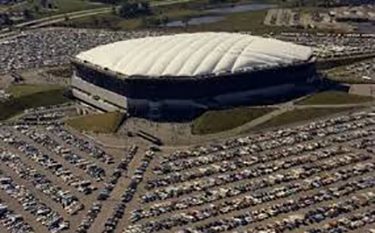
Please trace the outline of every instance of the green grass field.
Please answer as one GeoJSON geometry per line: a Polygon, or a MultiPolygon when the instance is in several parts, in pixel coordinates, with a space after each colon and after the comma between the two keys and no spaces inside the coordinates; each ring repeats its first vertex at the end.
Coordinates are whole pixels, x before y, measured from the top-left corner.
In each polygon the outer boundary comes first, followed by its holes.
{"type": "Polygon", "coordinates": [[[101,7],[105,7],[106,5],[88,1],[89,0],[54,0],[55,5],[57,8],[59,13],[66,13],[76,11],[91,9],[101,7]]]}
{"type": "Polygon", "coordinates": [[[75,19],[64,22],[60,22],[55,26],[63,26],[79,28],[103,28],[115,30],[131,30],[144,29],[150,27],[158,27],[155,23],[167,17],[170,21],[179,20],[188,17],[198,16],[199,14],[197,11],[189,9],[182,9],[174,7],[169,7],[165,9],[156,9],[153,16],[130,19],[126,19],[112,13],[107,13],[75,19]]]}
{"type": "Polygon", "coordinates": [[[321,92],[313,95],[303,100],[296,104],[303,105],[331,105],[350,104],[355,104],[367,102],[374,100],[372,97],[349,94],[345,92],[335,91],[324,91],[326,92],[321,92]]]}
{"type": "Polygon", "coordinates": [[[295,109],[284,113],[273,118],[268,121],[254,127],[251,131],[258,130],[260,130],[268,128],[277,127],[286,125],[315,119],[342,112],[354,110],[356,108],[309,108],[305,109],[295,109]]]}
{"type": "Polygon", "coordinates": [[[61,87],[56,88],[56,86],[50,87],[44,86],[40,87],[32,85],[32,88],[26,85],[16,86],[10,88],[10,91],[14,96],[10,99],[4,102],[0,103],[0,120],[5,120],[16,115],[22,113],[26,109],[59,104],[65,103],[71,100],[64,96],[66,89],[61,87]]]}
{"type": "MultiPolygon", "coordinates": [[[[70,20],[66,22],[57,23],[57,26],[81,27],[86,28],[108,28],[118,30],[132,30],[150,28],[159,28],[158,24],[164,19],[168,19],[168,22],[179,20],[186,20],[193,17],[206,16],[210,15],[199,9],[203,9],[209,5],[207,0],[194,0],[187,3],[178,3],[171,5],[153,8],[153,15],[151,16],[132,19],[125,19],[111,13],[102,14],[88,17],[70,20]]],[[[267,10],[237,13],[222,16],[226,18],[220,22],[196,26],[189,26],[186,28],[167,28],[168,30],[177,31],[230,31],[251,30],[252,32],[261,33],[280,30],[284,30],[284,28],[278,27],[268,27],[262,24],[265,16],[266,16],[267,10]]],[[[282,4],[282,1],[278,0],[268,0],[264,1],[248,0],[241,0],[242,3],[263,3],[282,4]]]]}
{"type": "Polygon", "coordinates": [[[63,87],[56,85],[46,85],[48,84],[42,85],[35,85],[28,84],[24,84],[20,85],[12,85],[5,91],[11,94],[12,96],[16,98],[29,95],[38,93],[43,92],[54,90],[62,89],[63,87]]]}
{"type": "Polygon", "coordinates": [[[55,0],[51,1],[53,8],[49,9],[41,7],[40,0],[28,0],[21,4],[17,4],[8,7],[7,11],[18,12],[22,12],[26,9],[30,10],[32,14],[35,18],[40,18],[54,15],[67,13],[77,11],[92,9],[97,8],[109,6],[104,4],[90,1],[88,0],[55,0]]]}
{"type": "MultiPolygon", "coordinates": [[[[202,15],[197,11],[189,9],[168,8],[163,10],[157,10],[158,13],[146,18],[124,19],[111,13],[97,15],[78,19],[70,20],[66,22],[59,23],[58,25],[74,27],[95,28],[102,28],[107,27],[118,30],[126,30],[143,29],[146,27],[153,27],[157,26],[144,23],[148,20],[149,22],[166,17],[171,21],[180,20],[202,15]]],[[[178,30],[195,31],[230,31],[251,30],[260,33],[271,31],[278,30],[278,27],[274,27],[270,28],[262,24],[267,11],[256,11],[254,12],[249,12],[232,14],[225,16],[225,19],[219,22],[215,23],[206,24],[198,26],[189,26],[186,28],[168,28],[172,30],[180,31],[178,30]]]]}
{"type": "Polygon", "coordinates": [[[117,112],[109,112],[111,113],[106,113],[89,115],[75,118],[67,120],[66,124],[80,131],[85,131],[97,133],[115,133],[117,130],[123,119],[124,115],[123,113],[117,112]]]}
{"type": "Polygon", "coordinates": [[[242,125],[255,119],[272,111],[272,108],[256,108],[242,107],[244,108],[239,108],[227,110],[215,111],[210,111],[205,113],[193,121],[192,126],[192,134],[209,134],[216,133],[232,129],[242,125]]]}
{"type": "Polygon", "coordinates": [[[267,13],[267,10],[259,10],[261,11],[245,12],[231,14],[226,16],[224,20],[213,23],[194,26],[189,26],[188,31],[227,31],[231,32],[240,31],[246,31],[250,30],[250,31],[259,33],[263,33],[267,32],[271,30],[277,30],[279,27],[270,27],[263,25],[263,21],[267,13]]]}
{"type": "MultiPolygon", "coordinates": [[[[363,79],[362,77],[364,74],[360,72],[352,71],[348,63],[348,65],[343,65],[328,69],[322,69],[321,71],[326,75],[327,79],[340,83],[355,84],[375,84],[375,80],[373,80],[363,79]]],[[[373,63],[375,60],[374,58],[368,60],[373,63]]],[[[357,64],[353,62],[349,64],[357,64]]]]}

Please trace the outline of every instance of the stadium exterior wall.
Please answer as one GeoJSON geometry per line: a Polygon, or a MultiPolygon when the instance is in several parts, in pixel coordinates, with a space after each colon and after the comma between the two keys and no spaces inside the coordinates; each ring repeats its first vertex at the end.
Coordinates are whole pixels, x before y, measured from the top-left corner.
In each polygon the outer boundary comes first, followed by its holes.
{"type": "Polygon", "coordinates": [[[87,98],[95,98],[88,103],[104,110],[115,108],[122,111],[127,111],[132,115],[150,118],[163,118],[168,115],[178,114],[188,116],[209,108],[219,108],[225,106],[243,104],[247,101],[255,104],[273,96],[287,95],[300,90],[313,81],[316,76],[315,62],[308,62],[268,69],[252,71],[248,73],[228,74],[220,76],[206,77],[157,77],[127,77],[89,64],[78,62],[73,60],[74,72],[72,80],[72,86],[76,91],[75,96],[87,103],[87,98]]]}

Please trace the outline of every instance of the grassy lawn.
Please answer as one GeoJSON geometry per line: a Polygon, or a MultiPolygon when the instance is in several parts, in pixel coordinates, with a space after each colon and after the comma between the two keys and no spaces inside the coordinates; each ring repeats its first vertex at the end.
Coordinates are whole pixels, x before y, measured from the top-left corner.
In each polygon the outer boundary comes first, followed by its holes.
{"type": "Polygon", "coordinates": [[[89,115],[70,119],[65,123],[68,124],[68,125],[80,131],[88,131],[96,133],[115,133],[123,119],[124,116],[125,115],[119,112],[109,112],[111,113],[106,113],[89,115]]]}
{"type": "Polygon", "coordinates": [[[133,30],[149,28],[149,27],[154,28],[158,26],[155,23],[165,18],[169,18],[169,21],[179,20],[188,17],[198,16],[199,14],[197,11],[189,9],[182,9],[175,7],[169,7],[165,9],[155,9],[154,15],[146,17],[130,19],[126,19],[112,13],[106,13],[97,15],[74,19],[64,22],[57,23],[56,26],[64,26],[80,28],[103,28],[115,30],[133,30]]]}
{"type": "Polygon", "coordinates": [[[284,113],[273,118],[268,121],[256,126],[252,129],[250,130],[259,130],[267,128],[277,127],[286,125],[299,122],[310,120],[330,115],[341,112],[349,111],[354,109],[356,108],[311,108],[309,109],[295,109],[284,113]]]}
{"type": "Polygon", "coordinates": [[[14,12],[21,12],[26,9],[30,10],[35,18],[40,18],[54,15],[58,14],[62,14],[71,12],[91,9],[109,6],[104,4],[92,2],[88,0],[56,0],[52,1],[53,9],[47,9],[42,7],[39,0],[29,0],[22,4],[16,4],[10,8],[14,12]]]}
{"type": "MultiPolygon", "coordinates": [[[[177,3],[172,5],[158,7],[154,7],[152,16],[129,19],[125,19],[111,13],[107,13],[83,18],[73,19],[66,22],[60,22],[55,26],[62,26],[90,28],[108,28],[118,30],[132,30],[150,28],[161,28],[157,25],[166,18],[170,22],[180,20],[186,20],[190,18],[204,16],[209,16],[209,14],[204,12],[205,8],[210,5],[208,0],[191,0],[193,1],[177,3]]],[[[258,11],[235,13],[227,15],[222,15],[225,19],[220,22],[195,26],[182,27],[178,28],[162,28],[174,31],[231,31],[250,30],[255,32],[262,33],[271,31],[284,30],[284,28],[278,27],[268,27],[262,24],[267,13],[267,9],[258,11]]],[[[242,3],[263,3],[282,4],[282,1],[278,0],[270,0],[260,1],[254,0],[241,0],[242,3]]]]}
{"type": "Polygon", "coordinates": [[[351,69],[353,68],[351,67],[361,63],[362,62],[375,62],[375,58],[372,58],[368,59],[363,59],[356,63],[354,59],[350,59],[351,63],[345,64],[344,65],[338,64],[338,66],[332,68],[326,69],[321,69],[321,70],[327,77],[330,80],[341,83],[356,84],[375,84],[375,80],[374,79],[370,80],[366,79],[363,79],[362,76],[367,74],[351,69]]]}
{"type": "Polygon", "coordinates": [[[16,98],[29,95],[38,93],[43,92],[54,90],[62,89],[62,87],[57,85],[33,85],[26,84],[22,85],[13,85],[9,87],[6,91],[11,94],[12,94],[12,96],[16,98]]]}
{"type": "Polygon", "coordinates": [[[259,10],[261,11],[245,12],[231,14],[226,16],[224,20],[217,22],[208,24],[204,24],[195,26],[189,26],[187,31],[245,31],[249,30],[261,33],[269,32],[268,31],[277,29],[277,27],[271,27],[263,25],[263,21],[267,13],[267,10],[259,10]]]}
{"type": "Polygon", "coordinates": [[[63,95],[66,89],[61,87],[58,89],[54,88],[48,89],[43,89],[45,90],[40,89],[36,92],[26,88],[27,91],[24,93],[18,89],[14,91],[15,95],[10,99],[4,102],[0,103],[0,120],[5,120],[18,114],[22,112],[26,109],[34,108],[43,106],[47,106],[65,103],[71,100],[63,95]]]}
{"type": "MultiPolygon", "coordinates": [[[[89,28],[109,28],[117,30],[131,30],[158,27],[149,23],[144,23],[147,21],[156,21],[165,17],[169,18],[169,22],[186,18],[190,18],[196,16],[201,16],[201,14],[197,11],[186,9],[178,9],[172,8],[164,11],[160,11],[152,16],[143,18],[125,19],[111,13],[102,14],[88,17],[70,20],[66,22],[57,23],[57,26],[63,26],[89,28]]],[[[193,32],[198,31],[230,31],[251,30],[261,33],[278,30],[278,27],[268,27],[263,25],[263,20],[267,11],[256,11],[258,12],[244,13],[238,13],[225,16],[225,19],[219,22],[195,26],[189,26],[186,28],[166,28],[173,31],[181,31],[181,30],[193,32]]]]}
{"type": "Polygon", "coordinates": [[[321,92],[313,95],[303,100],[298,103],[300,105],[322,105],[341,104],[354,104],[366,102],[374,100],[372,97],[349,94],[345,92],[335,91],[327,91],[325,92],[321,92]]]}
{"type": "Polygon", "coordinates": [[[96,15],[87,17],[70,20],[66,22],[62,22],[57,24],[57,26],[64,26],[80,28],[103,28],[115,30],[134,30],[142,27],[142,20],[140,19],[124,19],[118,16],[111,13],[106,13],[104,14],[96,15]]]}
{"type": "Polygon", "coordinates": [[[56,7],[58,8],[58,12],[60,13],[64,13],[76,11],[91,9],[100,7],[104,7],[107,5],[101,4],[100,4],[88,1],[89,0],[55,0],[54,2],[56,7]]]}
{"type": "MultiPolygon", "coordinates": [[[[83,18],[75,19],[64,22],[57,23],[56,26],[64,26],[80,28],[103,28],[117,30],[137,30],[149,28],[150,29],[165,29],[177,32],[183,31],[184,32],[213,31],[226,31],[230,32],[245,31],[250,31],[254,34],[258,34],[260,35],[271,32],[276,33],[287,31],[289,32],[300,31],[302,30],[290,27],[267,26],[262,23],[268,11],[264,10],[249,12],[235,13],[224,16],[224,19],[218,22],[199,25],[190,25],[187,27],[175,27],[177,28],[159,27],[155,23],[167,17],[169,22],[187,19],[194,17],[204,16],[205,15],[196,10],[172,8],[167,10],[156,10],[156,12],[153,16],[131,19],[125,19],[111,13],[102,14],[83,18]]],[[[305,31],[315,31],[318,29],[302,29],[305,31]]]]}
{"type": "Polygon", "coordinates": [[[364,79],[360,77],[353,74],[350,74],[346,72],[339,72],[331,70],[325,72],[327,76],[327,79],[331,80],[338,83],[351,84],[375,84],[375,80],[370,80],[364,79]]]}
{"type": "Polygon", "coordinates": [[[216,133],[235,128],[253,120],[274,110],[270,108],[256,108],[242,107],[244,108],[239,108],[227,110],[215,111],[210,111],[205,113],[193,121],[192,126],[192,134],[207,134],[216,133]]]}

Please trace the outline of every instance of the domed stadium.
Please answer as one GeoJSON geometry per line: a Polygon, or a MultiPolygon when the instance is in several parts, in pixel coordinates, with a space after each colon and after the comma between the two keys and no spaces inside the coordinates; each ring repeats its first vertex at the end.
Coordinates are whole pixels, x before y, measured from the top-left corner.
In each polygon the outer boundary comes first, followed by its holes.
{"type": "Polygon", "coordinates": [[[74,72],[72,79],[72,87],[74,96],[86,103],[107,111],[119,110],[134,115],[156,118],[172,112],[180,113],[193,112],[198,109],[207,109],[240,104],[261,102],[265,99],[277,95],[287,94],[296,91],[312,82],[315,77],[315,60],[311,48],[273,39],[236,33],[221,33],[208,32],[171,35],[127,40],[100,46],[78,54],[72,61],[74,72]]]}

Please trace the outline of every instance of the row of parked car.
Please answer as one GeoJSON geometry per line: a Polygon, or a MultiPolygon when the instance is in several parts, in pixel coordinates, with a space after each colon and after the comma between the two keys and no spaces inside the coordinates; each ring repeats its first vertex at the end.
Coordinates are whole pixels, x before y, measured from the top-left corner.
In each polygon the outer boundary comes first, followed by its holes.
{"type": "Polygon", "coordinates": [[[133,198],[137,190],[138,185],[143,181],[144,175],[152,160],[154,156],[154,152],[148,149],[145,154],[141,161],[140,165],[135,169],[129,184],[125,189],[121,197],[120,203],[116,205],[111,216],[106,221],[104,224],[104,229],[103,233],[113,233],[116,229],[119,222],[123,217],[126,208],[126,204],[130,202],[133,198]]]}
{"type": "Polygon", "coordinates": [[[269,232],[275,229],[279,232],[284,232],[288,230],[292,230],[307,226],[327,220],[331,221],[323,227],[318,228],[316,227],[304,231],[304,233],[319,233],[346,232],[353,231],[368,224],[371,224],[375,222],[375,210],[373,209],[363,211],[359,213],[351,214],[350,213],[369,206],[373,206],[375,203],[375,193],[371,192],[364,192],[366,193],[349,196],[346,200],[326,205],[310,210],[304,214],[290,216],[282,219],[282,221],[271,224],[265,227],[264,226],[252,229],[246,230],[243,233],[269,232]],[[346,214],[350,214],[348,217],[342,217],[337,220],[332,220],[331,219],[346,214]]]}
{"type": "Polygon", "coordinates": [[[34,186],[38,190],[42,192],[52,200],[62,206],[67,213],[71,215],[78,213],[78,211],[82,210],[84,206],[80,202],[77,197],[71,194],[69,190],[65,190],[57,185],[52,183],[47,177],[39,172],[35,169],[23,162],[20,158],[20,156],[9,151],[0,151],[0,161],[7,166],[12,170],[21,178],[25,180],[34,186]]]}
{"type": "Polygon", "coordinates": [[[88,211],[88,212],[79,225],[76,231],[74,232],[79,233],[87,233],[92,224],[95,220],[99,213],[101,212],[102,208],[102,203],[100,202],[94,202],[92,206],[88,211]]]}
{"type": "MultiPolygon", "coordinates": [[[[283,146],[288,146],[300,143],[307,140],[318,139],[325,136],[334,135],[354,127],[362,127],[363,123],[360,121],[363,120],[373,122],[375,115],[375,109],[369,109],[371,110],[356,112],[322,120],[313,121],[299,126],[291,127],[287,127],[280,129],[268,131],[256,134],[251,134],[247,136],[229,139],[218,143],[197,146],[190,149],[182,150],[177,150],[169,154],[163,154],[160,163],[162,165],[172,162],[182,160],[186,160],[195,158],[200,159],[205,159],[206,157],[222,151],[226,152],[233,148],[244,148],[249,147],[257,151],[261,150],[262,151],[276,149],[283,146]]],[[[160,167],[156,166],[155,170],[162,170],[160,167]]]]}
{"type": "Polygon", "coordinates": [[[114,163],[113,158],[113,156],[107,153],[92,142],[85,139],[81,137],[79,137],[73,134],[61,126],[51,126],[46,129],[63,140],[66,144],[74,147],[79,149],[81,151],[86,153],[92,157],[101,161],[107,164],[111,164],[114,163]]]}
{"type": "Polygon", "coordinates": [[[349,56],[360,55],[368,53],[375,53],[375,36],[372,34],[342,34],[320,33],[282,33],[276,36],[276,38],[283,40],[289,41],[300,44],[313,47],[316,55],[320,58],[328,58],[344,56],[349,56]]]}
{"type": "MultiPolygon", "coordinates": [[[[340,232],[344,231],[345,232],[354,231],[364,226],[375,223],[375,210],[374,208],[366,211],[351,215],[347,217],[343,217],[338,219],[339,220],[332,220],[321,228],[315,228],[307,230],[305,233],[321,233],[340,232]]],[[[375,227],[373,227],[363,232],[370,233],[374,233],[375,231],[375,227]]],[[[327,215],[326,214],[326,213],[330,213],[331,209],[325,210],[323,208],[323,211],[329,211],[321,214],[327,215]]],[[[354,208],[349,203],[349,209],[350,207],[354,208]]],[[[354,199],[352,203],[356,203],[354,199]]],[[[374,202],[373,200],[370,201],[374,202]]]]}
{"type": "Polygon", "coordinates": [[[37,197],[32,194],[29,189],[21,185],[18,185],[10,176],[0,175],[0,188],[5,191],[8,195],[14,199],[22,206],[24,210],[29,212],[34,216],[36,221],[47,227],[50,232],[56,233],[65,230],[69,229],[69,222],[65,221],[63,217],[58,213],[50,208],[47,204],[43,202],[37,197]]]}
{"type": "Polygon", "coordinates": [[[8,206],[0,201],[0,221],[1,225],[5,228],[11,233],[20,233],[18,232],[27,233],[33,233],[35,232],[33,228],[26,222],[25,222],[23,217],[19,214],[14,213],[14,211],[10,209],[9,208],[8,206]]]}
{"type": "MultiPolygon", "coordinates": [[[[201,168],[196,171],[194,170],[183,173],[176,173],[167,175],[163,178],[157,178],[151,182],[157,182],[165,187],[150,191],[144,194],[141,199],[145,202],[150,202],[158,200],[164,200],[188,194],[195,191],[199,191],[217,186],[231,183],[262,176],[276,171],[290,168],[305,163],[311,163],[312,158],[308,157],[296,158],[292,157],[305,153],[311,153],[315,151],[321,151],[336,142],[336,139],[332,138],[322,139],[319,143],[315,142],[310,142],[293,146],[288,148],[289,153],[281,153],[275,152],[267,158],[272,161],[266,164],[254,156],[249,158],[249,160],[243,159],[236,159],[232,161],[223,161],[222,164],[213,164],[206,168],[201,168]],[[283,158],[292,158],[290,160],[278,161],[283,158]],[[247,168],[254,165],[259,165],[254,168],[247,168]],[[215,179],[211,178],[215,175],[215,179]],[[307,151],[305,148],[309,148],[307,151]]],[[[361,129],[351,132],[342,133],[340,137],[340,143],[347,142],[364,137],[369,137],[375,135],[375,128],[366,130],[361,129]]],[[[262,154],[257,157],[262,159],[262,154]]]]}
{"type": "MultiPolygon", "coordinates": [[[[370,173],[375,170],[375,163],[366,163],[353,163],[354,167],[340,169],[336,172],[331,174],[310,176],[305,179],[295,182],[291,182],[284,185],[273,188],[267,191],[257,191],[257,189],[249,190],[245,196],[241,196],[218,204],[212,203],[207,207],[199,210],[199,212],[194,209],[172,215],[174,217],[165,217],[155,221],[149,221],[141,225],[141,229],[149,229],[150,226],[154,226],[151,228],[160,230],[178,226],[182,224],[195,223],[206,219],[235,211],[244,210],[248,208],[253,208],[259,205],[295,195],[312,190],[335,184],[353,177],[370,173]]],[[[158,210],[153,212],[149,210],[142,211],[140,210],[136,213],[133,212],[132,219],[138,214],[138,216],[149,217],[161,216],[163,214],[171,212],[173,208],[166,208],[160,207],[158,210]]],[[[194,207],[194,204],[190,205],[185,202],[185,206],[179,205],[173,210],[175,211],[186,208],[194,207]]],[[[340,167],[339,163],[330,166],[328,171],[340,167]]],[[[214,195],[221,195],[217,193],[208,191],[207,196],[214,195]]],[[[358,161],[365,159],[366,158],[357,158],[351,162],[358,161]]],[[[346,166],[352,163],[343,163],[342,166],[346,166]]],[[[208,204],[209,201],[201,203],[202,204],[208,204]]],[[[319,172],[324,171],[323,167],[319,172]]],[[[227,187],[227,191],[232,189],[227,187]]],[[[246,194],[244,192],[237,194],[246,194]]]]}
{"type": "MultiPolygon", "coordinates": [[[[120,162],[110,177],[109,182],[104,184],[104,188],[100,191],[97,197],[97,200],[89,210],[87,214],[81,222],[77,230],[76,229],[76,233],[84,233],[88,232],[91,226],[102,209],[103,201],[107,200],[121,176],[127,175],[129,163],[132,161],[138,150],[138,146],[132,145],[126,153],[124,158],[120,162]]],[[[115,216],[120,217],[124,214],[125,206],[123,202],[116,207],[116,212],[115,216]]],[[[111,223],[108,221],[107,225],[111,223]]]]}
{"type": "Polygon", "coordinates": [[[324,176],[317,175],[324,171],[328,172],[346,165],[354,165],[349,169],[341,169],[339,174],[331,174],[330,179],[341,179],[341,173],[348,172],[362,173],[363,171],[369,172],[375,169],[375,163],[366,163],[355,165],[358,162],[364,162],[370,159],[370,155],[360,154],[335,154],[324,154],[324,156],[318,156],[310,155],[314,158],[315,162],[304,165],[291,169],[287,172],[271,174],[260,180],[252,180],[230,187],[218,187],[212,188],[200,193],[187,196],[178,200],[155,203],[148,208],[136,209],[132,214],[132,221],[135,222],[144,218],[159,216],[163,214],[208,204],[226,198],[240,197],[224,203],[227,207],[233,205],[237,202],[241,202],[247,199],[251,199],[257,203],[261,203],[265,200],[258,200],[260,194],[256,191],[260,189],[269,188],[271,192],[266,192],[262,194],[269,201],[276,197],[280,197],[285,194],[283,190],[289,190],[289,194],[294,194],[298,192],[314,188],[310,181],[324,180],[324,176]],[[244,198],[240,196],[250,192],[254,192],[254,195],[246,195],[244,198]],[[273,188],[277,185],[283,184],[284,186],[273,188]],[[316,162],[321,160],[321,162],[316,162]]]}
{"type": "MultiPolygon", "coordinates": [[[[304,215],[305,209],[313,209],[330,201],[342,203],[344,198],[361,195],[374,187],[375,162],[372,157],[375,147],[375,109],[368,110],[312,122],[299,126],[232,139],[219,143],[195,147],[162,155],[161,162],[153,167],[154,175],[145,182],[146,192],[140,194],[141,207],[131,212],[129,225],[124,229],[124,233],[149,233],[163,231],[206,233],[212,233],[248,229],[257,232],[271,233],[289,231],[301,232],[303,227],[319,223],[320,216],[315,212],[304,215]],[[289,216],[301,216],[306,217],[303,224],[296,224],[288,219],[284,219],[285,213],[289,216]],[[279,225],[263,224],[263,221],[272,219],[282,219],[279,225]],[[253,225],[260,228],[251,229],[253,225]]],[[[347,212],[340,212],[337,216],[346,213],[351,215],[351,211],[363,210],[362,206],[357,209],[351,209],[347,212]]],[[[372,198],[367,204],[372,204],[372,198]]],[[[330,219],[329,215],[323,219],[330,219]]]]}
{"type": "Polygon", "coordinates": [[[16,129],[23,134],[27,136],[35,142],[41,145],[51,151],[65,159],[69,163],[81,169],[86,172],[86,173],[97,181],[101,181],[105,176],[105,170],[92,161],[88,160],[82,156],[75,153],[69,148],[63,145],[55,140],[50,136],[44,132],[38,132],[34,129],[33,129],[28,126],[24,125],[14,126],[15,130],[16,129]]]}
{"type": "Polygon", "coordinates": [[[134,145],[133,144],[130,148],[128,153],[126,153],[125,158],[122,159],[110,177],[110,180],[104,184],[104,187],[100,192],[97,198],[98,201],[103,201],[107,199],[110,195],[113,190],[119,179],[122,175],[127,174],[129,164],[133,159],[138,150],[138,146],[134,145]]]}
{"type": "Polygon", "coordinates": [[[4,143],[17,149],[25,155],[26,157],[40,165],[42,167],[48,170],[57,177],[61,178],[61,181],[77,189],[77,191],[87,194],[91,193],[91,192],[97,188],[91,184],[91,181],[83,179],[83,178],[75,174],[70,170],[54,159],[51,156],[41,152],[38,148],[16,136],[12,128],[7,127],[2,127],[0,130],[0,138],[4,143]]]}

